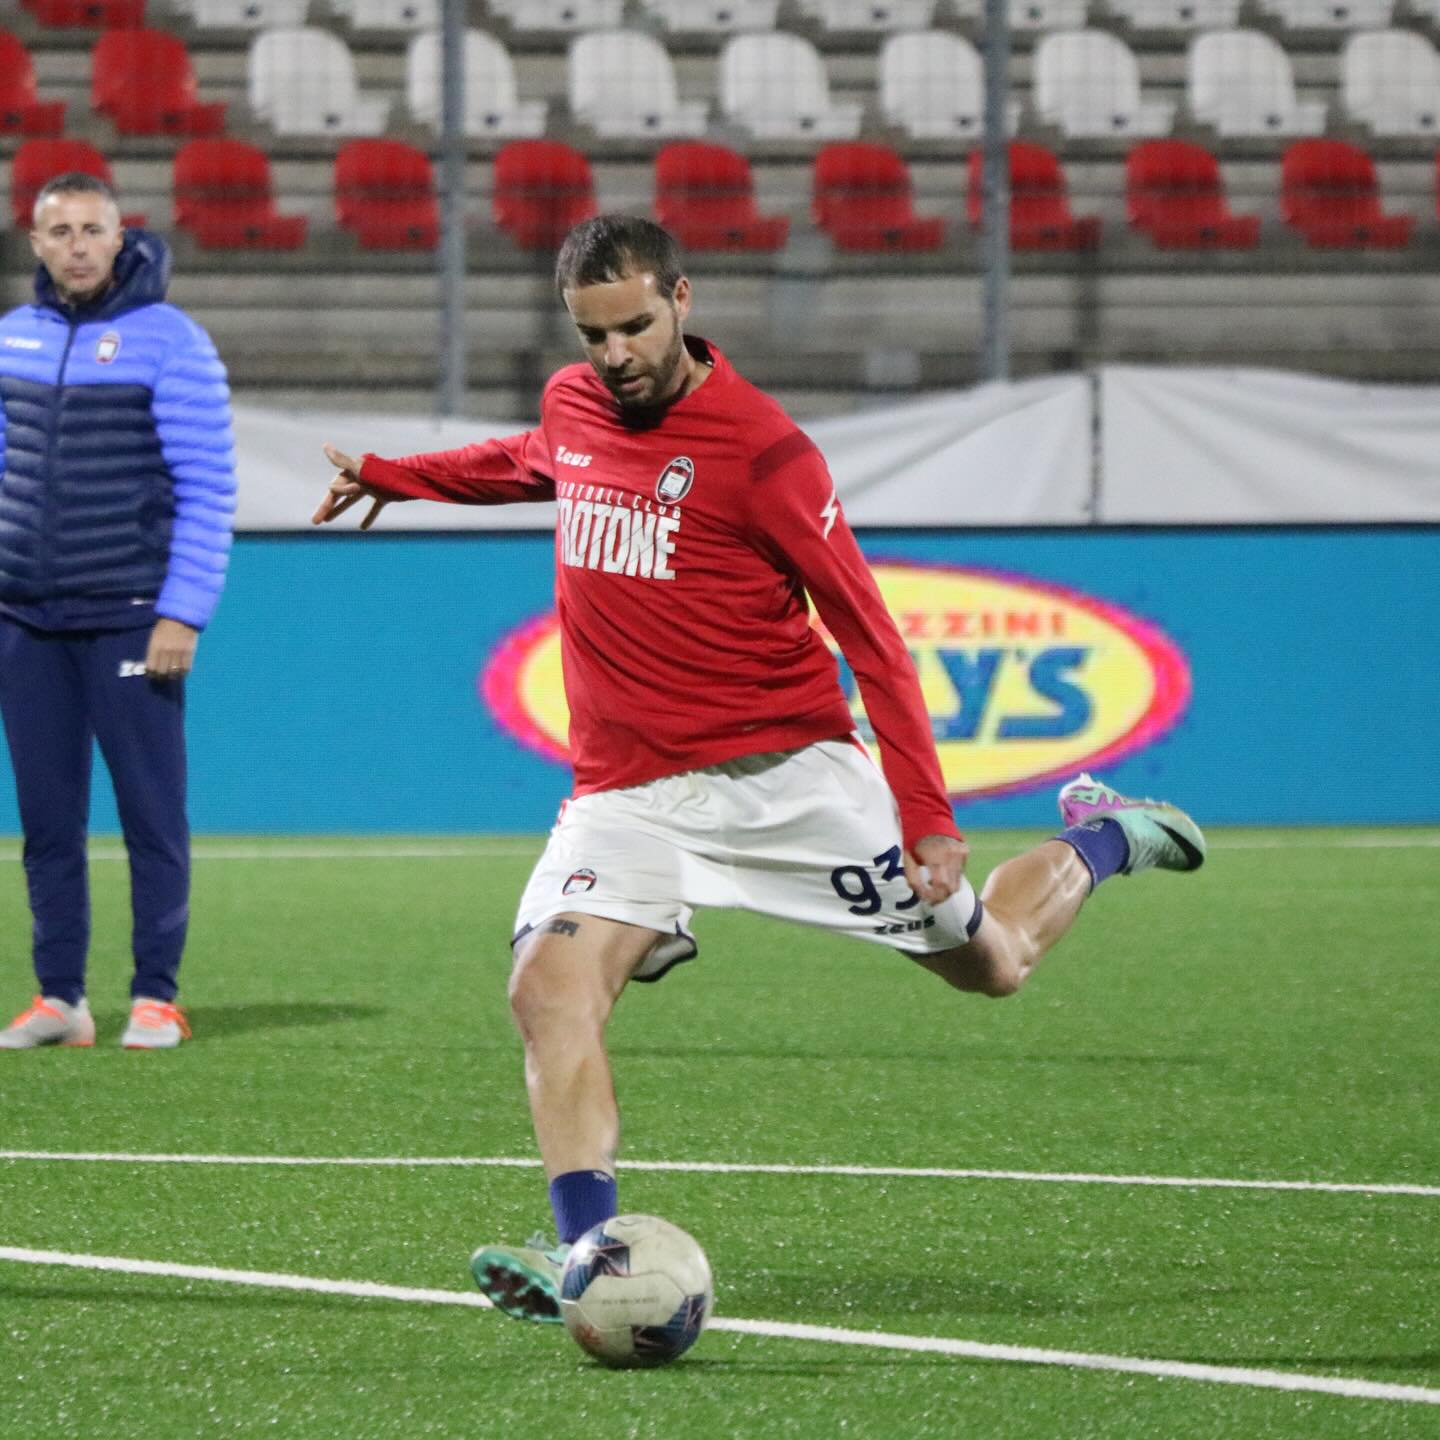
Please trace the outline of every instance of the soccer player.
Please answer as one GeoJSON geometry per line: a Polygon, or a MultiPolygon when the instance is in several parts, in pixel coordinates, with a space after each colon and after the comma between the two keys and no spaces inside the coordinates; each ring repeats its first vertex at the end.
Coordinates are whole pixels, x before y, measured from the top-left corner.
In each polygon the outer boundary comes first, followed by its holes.
{"type": "Polygon", "coordinates": [[[953,820],[915,670],[845,519],[821,453],[777,404],[742,378],[713,344],[684,332],[692,292],[672,236],[648,219],[601,215],[575,227],[557,257],[557,284],[586,356],[546,384],[537,428],[513,437],[394,460],[324,448],[337,472],[313,519],[324,524],[367,499],[366,529],[390,500],[418,498],[477,504],[556,500],[556,581],[575,783],[519,903],[509,1000],[524,1045],[526,1083],[560,1244],[484,1245],[471,1260],[478,1286],[508,1315],[558,1321],[558,1281],[568,1245],[617,1211],[618,1113],[603,1035],[610,1012],[629,980],[652,981],[698,952],[689,919],[702,906],[741,907],[897,948],[957,990],[1011,995],[1072,923],[1093,886],[1117,873],[1198,868],[1206,845],[1194,821],[1171,805],[1129,800],[1084,775],[1061,790],[1062,833],[992,871],[979,898],[965,874],[967,848],[953,820]],[[879,745],[883,775],[856,738],[833,658],[810,620],[807,595],[850,663],[879,745]]]}

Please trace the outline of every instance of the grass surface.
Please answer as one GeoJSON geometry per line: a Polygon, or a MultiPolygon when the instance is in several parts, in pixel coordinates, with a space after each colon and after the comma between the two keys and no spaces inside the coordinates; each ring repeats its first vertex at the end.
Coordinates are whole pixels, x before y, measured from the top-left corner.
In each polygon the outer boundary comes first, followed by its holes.
{"type": "MultiPolygon", "coordinates": [[[[957,996],[893,953],[736,914],[700,916],[701,960],[623,998],[610,1033],[630,1157],[641,1160],[820,1163],[1439,1185],[1440,839],[1433,831],[1220,833],[1204,872],[1107,883],[1026,991],[1004,1003],[957,996]]],[[[0,1266],[0,1436],[666,1436],[1335,1437],[1440,1435],[1440,1407],[714,1332],[670,1370],[626,1375],[598,1370],[558,1332],[467,1309],[8,1263],[0,1266]]],[[[125,869],[97,845],[91,996],[101,1031],[96,1049],[0,1056],[0,1149],[295,1156],[532,1156],[516,1040],[504,1004],[510,915],[538,841],[201,842],[184,987],[196,1040],[166,1056],[119,1051],[128,977],[125,869]]],[[[701,1236],[713,1261],[722,1316],[1440,1387],[1440,1197],[898,1177],[621,1171],[621,1206],[663,1214],[701,1236]]],[[[475,1244],[524,1236],[549,1218],[535,1168],[310,1168],[39,1161],[0,1160],[0,1245],[465,1291],[475,1244]]],[[[22,876],[0,871],[0,913],[13,943],[3,972],[16,1009],[28,994],[22,876]]],[[[1034,837],[989,834],[974,844],[977,875],[1034,837]]]]}

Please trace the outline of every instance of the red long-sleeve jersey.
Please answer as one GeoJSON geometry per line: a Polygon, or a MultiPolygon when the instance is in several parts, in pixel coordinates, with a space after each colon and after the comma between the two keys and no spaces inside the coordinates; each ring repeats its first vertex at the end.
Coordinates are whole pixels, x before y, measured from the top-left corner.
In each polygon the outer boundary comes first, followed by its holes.
{"type": "Polygon", "coordinates": [[[518,436],[394,460],[365,455],[361,481],[386,496],[485,504],[557,500],[556,592],[576,794],[634,785],[744,755],[795,748],[854,728],[832,655],[809,621],[806,591],[856,676],[900,813],[907,847],[926,834],[957,835],[915,670],[837,501],[833,482],[817,448],[774,401],[743,379],[715,347],[689,336],[691,353],[714,368],[703,383],[646,423],[630,422],[586,363],[559,370],[544,390],[539,427],[518,436]]]}

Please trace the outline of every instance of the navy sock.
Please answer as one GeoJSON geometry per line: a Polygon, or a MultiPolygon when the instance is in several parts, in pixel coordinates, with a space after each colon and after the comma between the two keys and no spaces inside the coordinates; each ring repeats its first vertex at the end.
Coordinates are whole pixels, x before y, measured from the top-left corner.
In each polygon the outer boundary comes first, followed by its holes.
{"type": "Polygon", "coordinates": [[[592,1227],[617,1214],[617,1187],[615,1178],[604,1171],[594,1170],[579,1170],[558,1175],[549,1184],[549,1195],[561,1244],[572,1244],[592,1227]]]}
{"type": "Polygon", "coordinates": [[[1091,873],[1091,888],[1123,869],[1129,858],[1129,846],[1124,832],[1120,825],[1112,819],[1102,818],[1068,828],[1055,837],[1073,847],[1091,873]]]}

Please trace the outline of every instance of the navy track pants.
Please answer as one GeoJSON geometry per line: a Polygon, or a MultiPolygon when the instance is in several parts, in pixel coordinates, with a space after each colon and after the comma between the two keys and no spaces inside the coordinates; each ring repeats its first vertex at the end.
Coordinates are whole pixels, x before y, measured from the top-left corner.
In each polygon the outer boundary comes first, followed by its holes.
{"type": "Polygon", "coordinates": [[[40,632],[0,615],[0,707],[14,771],[24,838],[24,864],[33,919],[33,959],[40,992],[73,1003],[84,994],[90,923],[86,841],[94,740],[98,743],[113,783],[130,866],[135,971],[130,994],[173,1002],[188,920],[189,870],[183,680],[155,680],[141,673],[151,627],[122,631],[40,632]]]}

